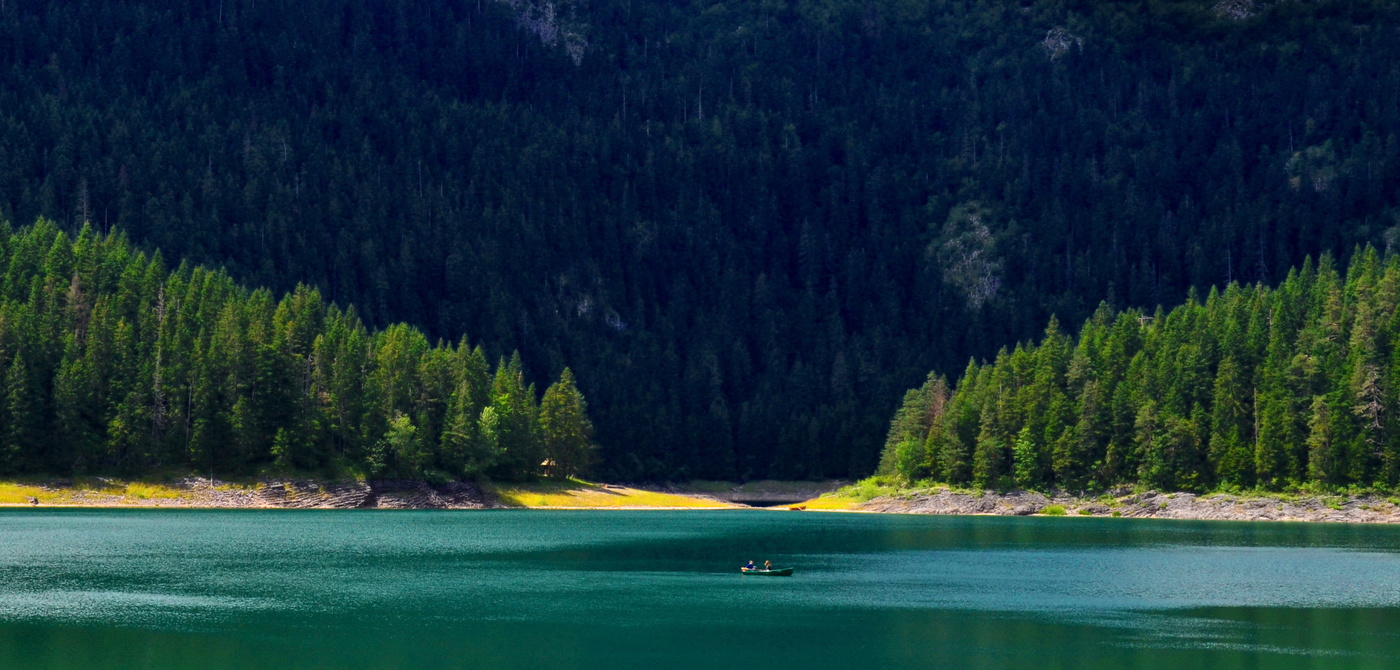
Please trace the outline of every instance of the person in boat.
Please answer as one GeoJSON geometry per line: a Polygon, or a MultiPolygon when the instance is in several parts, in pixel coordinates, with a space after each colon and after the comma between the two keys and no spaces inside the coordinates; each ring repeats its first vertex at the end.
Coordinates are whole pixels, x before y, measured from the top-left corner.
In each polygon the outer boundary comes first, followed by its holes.
{"type": "Polygon", "coordinates": [[[772,565],[770,561],[766,559],[763,567],[763,571],[767,572],[772,570],[772,565]]]}
{"type": "Polygon", "coordinates": [[[753,561],[749,560],[747,564],[741,569],[748,570],[757,570],[757,567],[753,561]]]}

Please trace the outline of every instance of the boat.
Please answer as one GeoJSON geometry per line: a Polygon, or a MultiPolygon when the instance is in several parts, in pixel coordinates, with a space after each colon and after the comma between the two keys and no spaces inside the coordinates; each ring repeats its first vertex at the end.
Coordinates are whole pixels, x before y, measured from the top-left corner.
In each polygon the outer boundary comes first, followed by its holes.
{"type": "Polygon", "coordinates": [[[787,568],[777,568],[770,570],[755,569],[741,568],[741,572],[746,575],[767,576],[790,576],[794,573],[794,568],[789,567],[787,568]]]}

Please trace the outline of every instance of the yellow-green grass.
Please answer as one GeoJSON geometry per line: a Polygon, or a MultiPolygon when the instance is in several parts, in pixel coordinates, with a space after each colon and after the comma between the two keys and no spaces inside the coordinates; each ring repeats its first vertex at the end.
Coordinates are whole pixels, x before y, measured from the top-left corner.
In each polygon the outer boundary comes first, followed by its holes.
{"type": "Polygon", "coordinates": [[[175,499],[187,496],[187,492],[164,485],[140,482],[133,482],[126,485],[123,493],[126,497],[138,500],[159,499],[175,499]]]}
{"type": "Polygon", "coordinates": [[[564,481],[550,481],[522,484],[499,484],[489,487],[502,504],[512,507],[537,508],[707,508],[735,507],[731,504],[701,498],[621,487],[606,487],[579,480],[572,479],[564,481]]]}
{"type": "Polygon", "coordinates": [[[161,499],[177,499],[189,496],[189,492],[160,483],[140,481],[129,481],[107,478],[81,478],[73,481],[71,487],[64,490],[70,497],[74,495],[89,494],[118,497],[127,502],[161,499]]]}
{"type": "Polygon", "coordinates": [[[837,492],[833,492],[802,502],[789,506],[802,507],[812,511],[831,510],[854,510],[864,501],[859,500],[854,497],[837,492]]]}
{"type": "Polygon", "coordinates": [[[0,505],[15,505],[30,504],[32,498],[38,498],[41,503],[51,500],[56,496],[55,492],[42,489],[37,486],[13,482],[0,482],[0,505]]]}
{"type": "Polygon", "coordinates": [[[855,510],[865,503],[877,497],[892,495],[902,492],[893,480],[886,477],[875,476],[842,487],[837,490],[795,505],[810,510],[855,510]]]}
{"type": "Polygon", "coordinates": [[[25,481],[14,481],[0,482],[0,505],[31,505],[31,499],[37,499],[40,505],[127,504],[140,504],[144,501],[177,499],[190,496],[188,492],[163,484],[143,482],[126,482],[109,479],[79,479],[61,488],[49,488],[25,481]],[[101,495],[104,499],[94,500],[101,495]]]}

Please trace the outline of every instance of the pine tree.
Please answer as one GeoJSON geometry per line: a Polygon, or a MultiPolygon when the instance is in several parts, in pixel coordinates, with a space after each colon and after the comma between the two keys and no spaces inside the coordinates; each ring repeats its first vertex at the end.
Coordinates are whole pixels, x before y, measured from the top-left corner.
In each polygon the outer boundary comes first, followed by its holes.
{"type": "Polygon", "coordinates": [[[539,436],[538,409],[535,402],[533,389],[525,386],[518,352],[507,362],[503,361],[498,367],[492,387],[493,399],[491,404],[496,418],[494,441],[500,454],[492,473],[496,478],[518,480],[531,478],[540,472],[545,456],[544,445],[539,436]]]}
{"type": "Polygon", "coordinates": [[[1308,423],[1309,431],[1306,441],[1309,453],[1309,476],[1318,481],[1331,484],[1336,484],[1342,482],[1343,463],[1341,459],[1342,446],[1335,429],[1334,404],[1327,396],[1316,396],[1312,402],[1308,423]]]}
{"type": "Polygon", "coordinates": [[[549,475],[565,478],[583,473],[587,467],[592,448],[591,437],[594,429],[587,415],[586,404],[583,396],[576,386],[572,371],[566,367],[561,374],[560,379],[546,390],[539,411],[539,422],[547,456],[551,464],[549,475]]]}
{"type": "Polygon", "coordinates": [[[1210,461],[1220,482],[1249,488],[1254,482],[1254,450],[1251,438],[1252,418],[1253,413],[1247,388],[1238,365],[1233,358],[1227,357],[1220,363],[1215,380],[1211,418],[1210,461]]]}
{"type": "Polygon", "coordinates": [[[1145,484],[1159,488],[1167,488],[1174,484],[1173,468],[1175,459],[1170,437],[1165,433],[1163,420],[1154,401],[1148,399],[1141,408],[1135,422],[1138,443],[1142,445],[1143,458],[1138,477],[1145,484]]]}
{"type": "Polygon", "coordinates": [[[90,365],[78,346],[76,337],[69,335],[66,339],[64,356],[54,380],[55,446],[48,458],[45,469],[64,473],[83,470],[93,465],[100,451],[102,436],[95,422],[98,412],[92,394],[95,385],[90,365]]]}
{"type": "Polygon", "coordinates": [[[31,373],[28,364],[20,352],[15,352],[5,373],[5,400],[3,422],[3,441],[0,445],[0,463],[9,473],[24,469],[38,449],[41,436],[31,373]]]}
{"type": "Polygon", "coordinates": [[[981,420],[973,456],[972,481],[974,487],[983,488],[1001,485],[1001,480],[1006,468],[1005,455],[1009,447],[998,425],[997,417],[998,413],[994,407],[984,407],[981,413],[981,420]]]}
{"type": "Polygon", "coordinates": [[[1266,390],[1256,394],[1256,400],[1259,434],[1255,454],[1255,466],[1259,483],[1265,487],[1276,490],[1297,479],[1299,468],[1292,457],[1292,445],[1300,443],[1303,439],[1296,429],[1297,420],[1290,400],[1280,390],[1266,390]]]}
{"type": "Polygon", "coordinates": [[[1034,487],[1039,483],[1040,457],[1032,440],[1032,433],[1029,426],[1024,426],[1017,435],[1013,449],[1014,480],[1017,487],[1024,489],[1029,489],[1034,487]]]}
{"type": "Polygon", "coordinates": [[[942,417],[949,395],[946,379],[937,375],[931,374],[922,386],[907,392],[904,401],[891,424],[881,465],[879,471],[886,474],[900,474],[911,481],[927,477],[932,466],[931,460],[924,447],[935,423],[942,417]]]}

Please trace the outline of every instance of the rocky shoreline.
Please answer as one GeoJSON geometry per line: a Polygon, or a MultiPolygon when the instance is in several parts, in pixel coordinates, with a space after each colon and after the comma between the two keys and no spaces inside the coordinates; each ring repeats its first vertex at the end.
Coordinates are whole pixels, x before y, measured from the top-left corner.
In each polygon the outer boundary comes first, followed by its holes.
{"type": "MultiPolygon", "coordinates": [[[[878,497],[856,507],[859,511],[890,513],[1023,516],[1047,513],[1047,509],[1058,505],[1066,515],[1077,516],[1205,520],[1338,522],[1349,523],[1400,523],[1400,498],[1375,495],[1353,496],[1244,496],[1225,494],[1201,496],[1192,493],[1128,492],[1098,496],[1079,496],[1062,492],[1046,494],[1028,491],[974,493],[945,490],[878,497]]],[[[1061,510],[1049,509],[1052,514],[1061,510]]]]}
{"type": "Polygon", "coordinates": [[[476,484],[457,482],[436,486],[420,480],[355,480],[321,481],[307,479],[289,480],[264,480],[252,485],[236,484],[203,478],[187,477],[165,485],[154,495],[134,495],[127,490],[79,489],[64,481],[51,482],[37,486],[39,491],[53,495],[57,500],[51,503],[48,496],[34,504],[51,506],[174,507],[197,508],[383,509],[477,509],[499,507],[498,503],[476,484]]]}
{"type": "MultiPolygon", "coordinates": [[[[1060,492],[1010,491],[961,492],[946,488],[885,495],[848,508],[852,511],[882,513],[1019,516],[1044,515],[1202,520],[1338,522],[1347,523],[1400,523],[1400,496],[1276,496],[1115,491],[1097,496],[1060,492]]],[[[453,482],[435,485],[421,480],[380,479],[360,480],[267,479],[253,483],[233,483],[190,476],[165,484],[152,494],[139,494],[114,482],[112,487],[74,487],[70,481],[56,480],[35,486],[39,506],[282,509],[486,509],[508,507],[496,495],[474,483],[453,482]]],[[[840,484],[830,482],[801,488],[788,483],[781,487],[747,485],[729,490],[701,492],[685,486],[636,486],[641,490],[659,491],[699,499],[765,507],[814,498],[840,484]]],[[[623,489],[613,485],[599,485],[603,488],[623,489]]]]}

